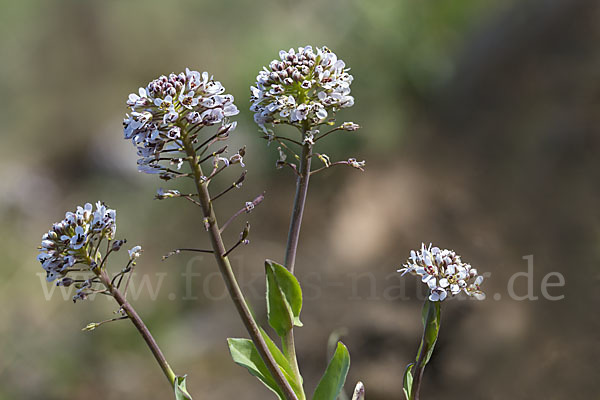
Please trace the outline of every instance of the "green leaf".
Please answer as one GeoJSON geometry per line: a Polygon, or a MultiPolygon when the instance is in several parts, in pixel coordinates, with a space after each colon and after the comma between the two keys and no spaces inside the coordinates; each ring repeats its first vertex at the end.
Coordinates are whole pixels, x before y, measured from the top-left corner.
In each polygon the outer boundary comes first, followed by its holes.
{"type": "Polygon", "coordinates": [[[299,316],[302,308],[302,294],[300,286],[294,275],[281,265],[270,260],[266,260],[265,264],[266,274],[267,296],[267,310],[269,323],[280,337],[285,336],[295,324],[297,326],[302,326],[299,316]]]}
{"type": "Polygon", "coordinates": [[[434,302],[427,300],[423,306],[422,315],[422,319],[425,331],[424,338],[417,354],[417,362],[419,358],[421,351],[426,351],[425,357],[423,365],[426,365],[429,361],[433,352],[438,337],[440,326],[440,306],[439,302],[434,302]]]}
{"type": "Polygon", "coordinates": [[[350,365],[350,357],[347,348],[342,342],[338,342],[337,348],[334,355],[331,360],[313,395],[313,400],[335,400],[342,390],[350,365]]]}
{"type": "Polygon", "coordinates": [[[289,382],[292,388],[299,398],[302,398],[301,393],[303,393],[302,385],[302,381],[296,382],[295,375],[289,362],[281,351],[264,330],[260,328],[261,333],[266,343],[268,348],[274,359],[281,369],[283,374],[288,382],[289,382]]]}
{"type": "Polygon", "coordinates": [[[250,373],[252,375],[256,377],[266,386],[278,396],[280,400],[286,400],[281,390],[277,385],[275,380],[266,366],[254,344],[250,339],[241,339],[227,338],[228,344],[231,355],[234,362],[239,365],[246,368],[250,373]]]}
{"type": "Polygon", "coordinates": [[[403,391],[407,400],[411,400],[412,385],[413,381],[412,369],[414,365],[414,364],[410,363],[407,367],[404,374],[403,381],[403,391]]]}
{"type": "Polygon", "coordinates": [[[175,399],[178,400],[192,400],[191,396],[188,392],[186,388],[186,379],[187,375],[183,375],[185,376],[177,376],[175,380],[174,387],[175,399]]]}

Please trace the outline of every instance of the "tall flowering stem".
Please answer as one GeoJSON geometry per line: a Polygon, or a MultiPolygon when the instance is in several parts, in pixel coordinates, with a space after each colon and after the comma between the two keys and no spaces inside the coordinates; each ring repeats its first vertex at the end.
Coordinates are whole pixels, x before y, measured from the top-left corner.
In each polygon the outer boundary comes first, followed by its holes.
{"type": "MultiPolygon", "coordinates": [[[[211,198],[208,186],[216,176],[229,166],[236,164],[244,166],[243,159],[246,149],[241,149],[231,157],[224,157],[228,146],[209,153],[209,147],[217,142],[226,141],[236,126],[236,122],[229,122],[228,118],[239,113],[232,95],[224,94],[224,87],[207,74],[187,69],[184,73],[161,76],[139,90],[139,94],[130,94],[128,102],[132,112],[124,121],[124,134],[126,139],[131,139],[139,155],[138,168],[141,172],[156,174],[162,179],[191,178],[194,182],[197,193],[193,195],[183,195],[177,190],[158,190],[157,199],[183,197],[202,208],[203,224],[210,237],[213,253],[231,298],[257,350],[281,392],[288,400],[296,400],[297,396],[275,360],[250,310],[232,269],[228,254],[240,244],[247,244],[248,227],[242,232],[239,242],[227,251],[221,233],[239,213],[235,215],[220,229],[212,203],[231,189],[241,186],[245,173],[228,189],[211,198]],[[202,128],[218,125],[218,129],[214,135],[201,137],[202,128]],[[201,164],[212,160],[212,170],[205,175],[201,164]],[[189,172],[180,171],[187,160],[189,172]]],[[[245,211],[250,212],[261,199],[246,203],[245,211]]]]}
{"type": "MultiPolygon", "coordinates": [[[[294,273],[299,238],[310,178],[311,174],[319,171],[311,171],[314,143],[335,131],[342,130],[352,131],[358,129],[358,125],[351,123],[345,123],[324,133],[319,132],[320,126],[335,125],[335,114],[339,109],[350,107],[354,104],[354,98],[350,94],[350,85],[353,79],[345,65],[332,51],[325,47],[315,49],[311,46],[279,51],[279,59],[274,60],[257,75],[256,86],[251,87],[251,110],[255,112],[254,119],[270,142],[275,141],[279,143],[280,158],[277,167],[290,166],[296,174],[296,188],[285,254],[284,265],[290,272],[294,273]],[[275,135],[267,126],[274,126],[280,124],[291,125],[301,132],[300,140],[275,135]],[[301,145],[301,152],[299,156],[292,152],[284,142],[301,145]],[[287,155],[282,148],[292,153],[298,161],[298,165],[286,161],[287,155]]],[[[284,353],[293,370],[297,381],[302,382],[296,355],[293,326],[282,337],[284,353]]],[[[319,154],[318,158],[325,163],[325,169],[331,166],[328,155],[319,154]]],[[[361,168],[365,162],[359,163],[352,159],[356,164],[340,162],[361,168]]]]}
{"type": "MultiPolygon", "coordinates": [[[[302,148],[302,152],[300,159],[299,175],[297,178],[294,202],[287,241],[285,258],[284,264],[292,274],[294,271],[299,238],[308,189],[309,184],[312,154],[312,145],[309,143],[305,143],[302,148]]],[[[282,338],[284,353],[288,359],[296,377],[297,381],[301,381],[301,376],[297,359],[293,328],[282,338]]]]}
{"type": "Polygon", "coordinates": [[[171,387],[175,386],[177,378],[148,328],[126,298],[127,283],[123,294],[118,288],[126,275],[128,283],[133,269],[141,252],[141,246],[135,246],[129,251],[129,262],[111,281],[107,271],[107,260],[111,254],[120,250],[126,240],[114,240],[116,229],[116,211],[108,208],[101,202],[97,202],[95,208],[89,203],[77,208],[75,212],[67,212],[63,220],[54,224],[50,230],[43,236],[38,259],[46,272],[48,282],[55,282],[59,286],[74,286],[78,289],[73,297],[74,302],[86,300],[92,294],[103,294],[113,297],[119,305],[118,317],[99,323],[89,323],[84,330],[92,330],[107,322],[123,319],[130,319],[145,341],[168,380],[171,387]],[[86,279],[73,279],[73,273],[84,274],[86,279]],[[106,242],[106,251],[102,255],[100,250],[102,242],[106,242]]]}
{"type": "Polygon", "coordinates": [[[402,268],[398,270],[403,275],[408,273],[421,277],[422,282],[428,285],[429,294],[422,311],[422,320],[424,328],[422,337],[415,361],[407,366],[403,380],[403,390],[406,400],[419,400],[421,384],[425,367],[431,357],[438,337],[440,326],[441,304],[445,299],[456,296],[462,292],[478,300],[485,300],[485,294],[480,288],[483,278],[470,264],[463,262],[460,256],[451,250],[422,245],[418,251],[412,250],[409,258],[402,268]]]}
{"type": "Polygon", "coordinates": [[[205,225],[209,234],[216,261],[222,275],[231,298],[251,338],[269,370],[288,399],[297,399],[296,395],[275,361],[248,306],[234,273],[221,235],[218,223],[210,197],[207,184],[196,153],[188,135],[184,129],[183,134],[183,140],[185,151],[188,156],[188,160],[194,176],[194,180],[203,212],[205,225]]]}
{"type": "Polygon", "coordinates": [[[424,369],[432,354],[438,337],[440,326],[440,306],[439,302],[433,302],[426,299],[422,313],[422,318],[424,327],[423,334],[416,358],[416,362],[408,366],[404,379],[405,393],[407,400],[419,400],[419,396],[424,369]]]}
{"type": "Polygon", "coordinates": [[[288,235],[286,249],[285,259],[284,263],[290,272],[294,272],[297,251],[301,226],[305,207],[310,177],[312,156],[312,145],[306,142],[302,147],[302,152],[300,158],[300,165],[298,171],[295,196],[294,201],[288,235]]]}

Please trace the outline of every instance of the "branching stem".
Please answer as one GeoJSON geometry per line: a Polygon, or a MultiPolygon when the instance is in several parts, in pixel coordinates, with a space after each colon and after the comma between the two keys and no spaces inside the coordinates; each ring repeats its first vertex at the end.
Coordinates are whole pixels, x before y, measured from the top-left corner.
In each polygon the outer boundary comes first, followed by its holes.
{"type": "Polygon", "coordinates": [[[186,132],[183,132],[184,147],[189,159],[189,163],[193,173],[195,182],[203,212],[203,216],[208,230],[216,261],[232,300],[250,336],[262,358],[278,385],[282,390],[287,400],[299,400],[271,354],[256,322],[248,306],[234,274],[229,259],[226,255],[226,250],[211,201],[206,181],[202,178],[203,174],[194,148],[186,132]]]}

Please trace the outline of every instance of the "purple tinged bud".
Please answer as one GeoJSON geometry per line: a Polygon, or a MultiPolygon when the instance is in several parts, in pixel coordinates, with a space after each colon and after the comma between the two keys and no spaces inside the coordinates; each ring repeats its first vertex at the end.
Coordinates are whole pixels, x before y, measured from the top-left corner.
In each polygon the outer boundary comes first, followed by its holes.
{"type": "Polygon", "coordinates": [[[69,278],[70,277],[66,277],[61,280],[57,282],[57,286],[61,286],[68,287],[73,283],[73,279],[69,278]]]}
{"type": "Polygon", "coordinates": [[[124,240],[117,240],[113,242],[112,247],[112,251],[119,251],[122,246],[122,245],[126,243],[126,239],[122,239],[124,240]]]}

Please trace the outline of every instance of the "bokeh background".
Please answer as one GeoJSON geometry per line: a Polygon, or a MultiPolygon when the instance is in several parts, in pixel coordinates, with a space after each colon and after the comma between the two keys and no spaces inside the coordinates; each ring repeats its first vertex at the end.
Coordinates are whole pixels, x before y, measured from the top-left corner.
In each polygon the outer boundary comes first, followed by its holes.
{"type": "MultiPolygon", "coordinates": [[[[367,159],[366,173],[348,168],[332,169],[312,180],[296,269],[305,289],[304,327],[296,330],[301,367],[311,393],[327,363],[329,339],[341,334],[353,357],[346,389],[349,393],[358,379],[365,381],[368,399],[400,399],[402,371],[414,356],[419,339],[422,284],[412,277],[401,279],[394,271],[422,241],[454,249],[480,270],[491,273],[484,286],[489,296],[485,302],[451,301],[444,304],[441,337],[424,379],[423,399],[589,399],[598,397],[600,276],[600,3],[593,0],[452,0],[212,1],[2,1],[0,5],[0,268],[0,399],[169,399],[172,395],[157,366],[130,323],[116,322],[87,333],[79,330],[89,322],[110,318],[116,306],[104,299],[73,304],[56,291],[47,301],[36,256],[41,234],[76,205],[101,199],[118,210],[118,235],[145,247],[137,270],[158,292],[141,291],[135,302],[177,373],[188,373],[190,391],[197,399],[272,398],[271,394],[243,369],[230,362],[225,337],[246,335],[220,280],[213,259],[184,255],[161,262],[161,255],[178,246],[201,247],[207,244],[197,208],[187,202],[151,200],[158,186],[185,189],[183,182],[170,185],[136,172],[134,148],[121,138],[126,96],[158,75],[190,68],[213,73],[235,97],[241,112],[234,142],[248,145],[248,178],[243,188],[218,205],[222,220],[265,189],[267,200],[248,217],[252,225],[252,243],[234,256],[235,266],[259,319],[265,322],[262,265],[265,258],[282,259],[294,185],[290,171],[274,169],[276,150],[265,146],[248,110],[249,89],[259,69],[277,56],[278,50],[310,44],[329,46],[353,69],[355,106],[338,114],[340,119],[361,123],[361,131],[331,136],[320,149],[335,159],[367,159]],[[531,285],[537,302],[510,298],[507,285],[513,274],[527,270],[526,255],[535,257],[531,285]],[[560,301],[544,300],[540,284],[548,272],[561,272],[566,285],[548,290],[560,301]],[[190,281],[181,275],[187,270],[201,275],[190,281]]],[[[529,290],[525,277],[517,278],[514,291],[522,296],[529,290]]],[[[227,239],[234,241],[238,232],[232,228],[227,239]]]]}

